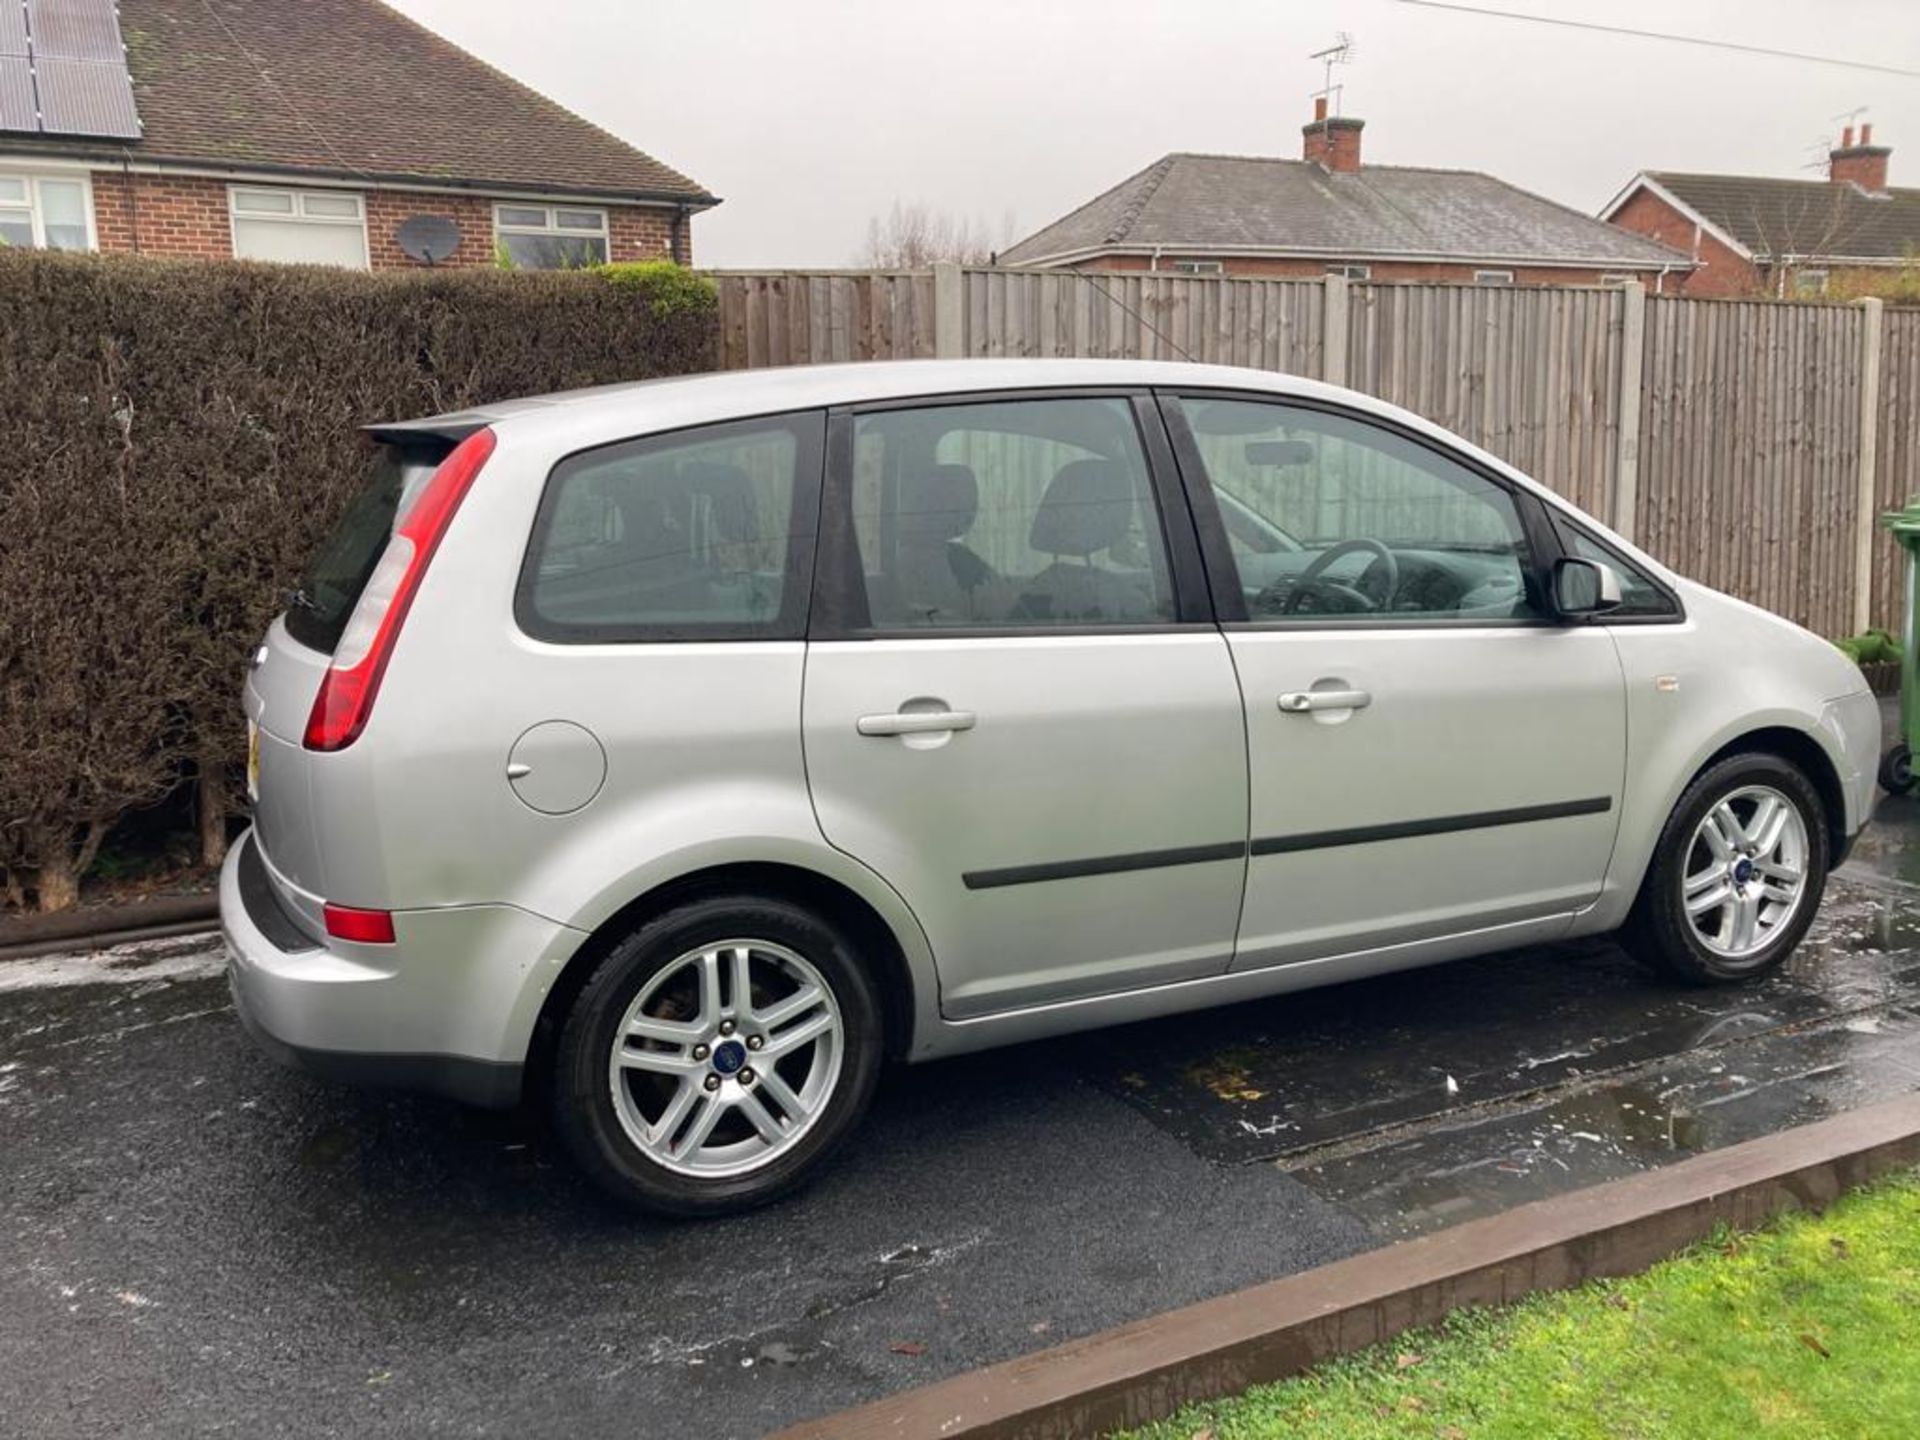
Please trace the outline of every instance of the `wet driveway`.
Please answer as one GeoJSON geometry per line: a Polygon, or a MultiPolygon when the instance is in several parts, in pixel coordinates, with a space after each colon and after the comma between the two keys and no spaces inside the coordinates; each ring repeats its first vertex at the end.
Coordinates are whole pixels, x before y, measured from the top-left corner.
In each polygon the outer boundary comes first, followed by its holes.
{"type": "Polygon", "coordinates": [[[161,942],[106,958],[0,963],[0,1434],[742,1436],[1495,1209],[1920,1088],[1920,804],[1890,800],[1789,971],[1749,990],[1701,992],[1654,983],[1605,943],[1541,949],[889,1074],[873,1119],[845,1162],[807,1195],[740,1221],[681,1227],[635,1220],[600,1203],[531,1122],[412,1097],[355,1094],[276,1070],[239,1035],[206,941],[161,942]]]}

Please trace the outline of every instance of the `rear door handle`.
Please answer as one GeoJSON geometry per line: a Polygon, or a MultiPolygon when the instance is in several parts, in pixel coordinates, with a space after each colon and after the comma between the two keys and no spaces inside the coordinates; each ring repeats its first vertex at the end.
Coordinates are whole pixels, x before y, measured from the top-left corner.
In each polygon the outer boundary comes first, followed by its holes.
{"type": "Polygon", "coordinates": [[[969,711],[936,711],[932,712],[901,712],[860,717],[857,721],[857,732],[864,736],[894,736],[971,730],[977,723],[976,713],[969,711]]]}
{"type": "Polygon", "coordinates": [[[1355,710],[1365,708],[1371,704],[1372,696],[1368,691],[1356,689],[1324,690],[1282,693],[1278,700],[1278,708],[1283,712],[1291,714],[1304,713],[1320,710],[1350,709],[1355,710]]]}

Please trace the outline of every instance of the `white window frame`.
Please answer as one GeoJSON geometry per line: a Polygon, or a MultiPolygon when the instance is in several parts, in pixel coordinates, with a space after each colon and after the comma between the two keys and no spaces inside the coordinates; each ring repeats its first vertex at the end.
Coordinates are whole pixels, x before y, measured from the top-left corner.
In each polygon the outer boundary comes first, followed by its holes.
{"type": "Polygon", "coordinates": [[[1219,276],[1224,274],[1224,263],[1217,260],[1187,259],[1175,259],[1170,262],[1174,274],[1193,276],[1219,276]]]}
{"type": "Polygon", "coordinates": [[[504,235],[524,235],[601,241],[604,246],[604,263],[611,263],[614,257],[611,236],[610,213],[605,207],[533,201],[497,201],[493,207],[494,241],[496,254],[502,249],[504,235]],[[601,221],[598,230],[559,226],[558,213],[562,211],[578,214],[596,214],[601,221]],[[503,221],[502,210],[543,211],[545,219],[542,225],[503,221]]]}
{"type": "Polygon", "coordinates": [[[1818,299],[1826,296],[1830,285],[1830,272],[1823,268],[1794,270],[1792,277],[1792,287],[1795,298],[1818,299]]]}
{"type": "Polygon", "coordinates": [[[315,188],[306,189],[269,185],[233,184],[228,187],[229,253],[235,258],[242,258],[239,249],[239,221],[248,220],[287,224],[357,228],[361,240],[359,269],[372,269],[365,196],[356,191],[315,188]],[[311,196],[331,200],[348,199],[355,204],[356,215],[351,218],[307,213],[307,201],[311,196]],[[241,196],[268,195],[288,198],[290,208],[282,212],[243,209],[241,196]]]}
{"type": "MultiPolygon", "coordinates": [[[[98,251],[99,246],[91,175],[86,170],[22,165],[0,158],[0,180],[21,182],[26,196],[25,204],[32,236],[31,245],[36,249],[46,248],[44,217],[44,206],[40,198],[40,188],[43,182],[78,183],[81,189],[86,233],[86,252],[98,251]]],[[[16,213],[23,207],[18,203],[0,199],[0,208],[16,213]]]]}
{"type": "Polygon", "coordinates": [[[1637,274],[1626,272],[1603,272],[1599,278],[1599,284],[1614,286],[1634,283],[1638,278],[1637,274]]]}
{"type": "Polygon", "coordinates": [[[1325,267],[1325,272],[1330,275],[1339,275],[1349,280],[1358,281],[1369,281],[1371,277],[1371,264],[1355,264],[1330,264],[1325,267]]]}
{"type": "Polygon", "coordinates": [[[1515,272],[1509,269],[1480,269],[1474,271],[1473,283],[1477,286],[1498,287],[1512,287],[1515,283],[1515,272]]]}

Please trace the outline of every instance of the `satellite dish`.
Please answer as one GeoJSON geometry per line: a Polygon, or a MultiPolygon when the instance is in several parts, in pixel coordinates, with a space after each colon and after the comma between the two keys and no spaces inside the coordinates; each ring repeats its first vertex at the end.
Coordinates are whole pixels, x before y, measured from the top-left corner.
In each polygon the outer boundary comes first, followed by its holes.
{"type": "Polygon", "coordinates": [[[396,240],[400,249],[411,258],[429,265],[434,265],[451,257],[458,247],[460,236],[458,225],[449,217],[437,215],[416,215],[404,220],[396,230],[396,240]]]}

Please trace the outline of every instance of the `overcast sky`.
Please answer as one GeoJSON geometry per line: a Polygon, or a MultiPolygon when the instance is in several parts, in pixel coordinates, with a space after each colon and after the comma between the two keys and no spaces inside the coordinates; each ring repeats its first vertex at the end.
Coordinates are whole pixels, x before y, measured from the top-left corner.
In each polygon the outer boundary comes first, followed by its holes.
{"type": "MultiPolygon", "coordinates": [[[[984,225],[995,241],[1023,236],[1173,149],[1295,157],[1321,70],[1307,57],[1346,30],[1356,39],[1356,61],[1342,70],[1346,113],[1364,117],[1366,161],[1483,170],[1591,213],[1642,167],[1807,177],[1843,113],[1865,105],[1879,141],[1893,146],[1892,183],[1920,186],[1920,79],[1422,9],[1393,0],[1036,0],[694,0],[391,0],[412,17],[702,183],[726,202],[695,221],[695,260],[706,266],[833,266],[854,262],[871,216],[914,200],[984,225]]],[[[1476,0],[1491,7],[1642,27],[1920,69],[1920,2],[1893,0],[1476,0]]]]}

